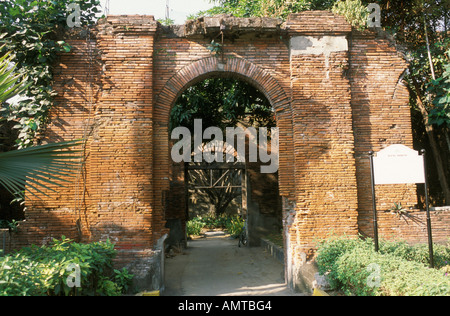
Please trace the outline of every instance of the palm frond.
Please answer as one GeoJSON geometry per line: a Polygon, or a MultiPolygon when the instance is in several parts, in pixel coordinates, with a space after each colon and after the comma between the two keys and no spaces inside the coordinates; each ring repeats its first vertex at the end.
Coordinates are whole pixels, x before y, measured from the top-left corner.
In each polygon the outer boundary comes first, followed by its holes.
{"type": "Polygon", "coordinates": [[[64,186],[63,183],[70,183],[70,178],[76,175],[76,171],[81,164],[82,150],[77,150],[73,148],[82,144],[82,140],[74,140],[65,142],[55,143],[38,146],[2,153],[0,153],[0,185],[4,186],[7,190],[17,198],[21,200],[25,199],[25,190],[36,197],[38,193],[48,196],[44,191],[47,190],[55,192],[50,186],[64,186]]]}
{"type": "MultiPolygon", "coordinates": [[[[47,195],[44,191],[56,191],[51,187],[60,186],[71,181],[68,179],[76,174],[75,170],[81,165],[81,150],[75,150],[72,148],[82,144],[81,140],[65,142],[55,143],[38,146],[2,153],[0,153],[0,184],[16,197],[16,200],[25,200],[25,190],[38,198],[37,193],[47,195]]],[[[27,78],[22,78],[22,76],[14,73],[16,66],[11,66],[13,59],[9,52],[0,57],[0,105],[7,100],[21,93],[30,86],[30,83],[26,84],[27,78]]]]}
{"type": "Polygon", "coordinates": [[[28,78],[22,78],[22,75],[14,73],[16,66],[11,66],[13,58],[10,55],[10,51],[4,55],[5,56],[0,57],[0,104],[13,97],[21,93],[29,87],[32,83],[26,83],[28,78]]]}

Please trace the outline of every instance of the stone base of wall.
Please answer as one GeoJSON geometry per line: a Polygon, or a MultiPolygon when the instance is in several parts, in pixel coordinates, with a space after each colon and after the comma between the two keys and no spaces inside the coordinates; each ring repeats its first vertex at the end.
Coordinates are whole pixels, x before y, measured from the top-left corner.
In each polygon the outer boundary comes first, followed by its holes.
{"type": "Polygon", "coordinates": [[[276,245],[272,242],[266,239],[261,239],[261,246],[276,259],[281,263],[284,265],[285,262],[284,261],[285,257],[284,250],[283,248],[276,245]]]}
{"type": "Polygon", "coordinates": [[[144,252],[145,254],[140,253],[141,257],[133,261],[125,266],[130,273],[134,275],[134,276],[130,290],[134,291],[155,291],[164,289],[164,252],[160,250],[158,251],[149,250],[144,252]]]}
{"type": "Polygon", "coordinates": [[[120,262],[116,262],[115,265],[120,266],[124,266],[134,277],[131,287],[131,291],[146,291],[150,292],[155,291],[164,291],[165,285],[165,272],[164,268],[165,264],[165,246],[164,246],[167,235],[165,235],[160,239],[158,241],[155,249],[141,250],[138,251],[134,250],[128,250],[122,251],[120,258],[133,258],[128,263],[120,262]]]}
{"type": "Polygon", "coordinates": [[[292,283],[290,285],[292,289],[296,292],[303,293],[312,293],[316,279],[316,276],[318,272],[318,269],[315,261],[310,261],[302,265],[295,267],[294,276],[292,283]]]}

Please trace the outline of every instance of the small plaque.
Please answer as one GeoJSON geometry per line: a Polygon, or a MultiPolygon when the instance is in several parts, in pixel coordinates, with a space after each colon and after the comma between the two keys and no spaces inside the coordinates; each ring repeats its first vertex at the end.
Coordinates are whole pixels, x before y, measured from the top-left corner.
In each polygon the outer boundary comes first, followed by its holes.
{"type": "Polygon", "coordinates": [[[374,181],[376,185],[381,184],[400,184],[421,183],[425,183],[425,174],[423,156],[418,152],[403,145],[392,145],[378,152],[377,156],[373,158],[374,168],[374,181]]]}

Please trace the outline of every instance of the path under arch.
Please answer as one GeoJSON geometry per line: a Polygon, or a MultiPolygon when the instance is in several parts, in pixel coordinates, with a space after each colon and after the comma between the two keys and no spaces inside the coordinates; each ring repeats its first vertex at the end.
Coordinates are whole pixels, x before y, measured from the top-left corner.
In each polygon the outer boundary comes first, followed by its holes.
{"type": "Polygon", "coordinates": [[[288,288],[284,280],[284,274],[283,265],[261,247],[238,247],[238,242],[222,232],[208,232],[205,238],[188,241],[188,247],[174,257],[166,258],[165,265],[165,287],[164,296],[285,296],[298,295],[302,296],[307,294],[295,293],[288,288]]]}

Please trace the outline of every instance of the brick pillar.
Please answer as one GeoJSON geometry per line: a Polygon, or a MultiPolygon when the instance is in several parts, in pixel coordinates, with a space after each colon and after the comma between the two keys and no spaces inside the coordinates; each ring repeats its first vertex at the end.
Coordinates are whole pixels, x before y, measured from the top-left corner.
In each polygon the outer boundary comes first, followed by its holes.
{"type": "Polygon", "coordinates": [[[102,92],[96,110],[90,154],[91,204],[92,208],[90,225],[94,240],[109,238],[117,245],[120,260],[131,261],[140,250],[147,251],[153,248],[159,237],[152,234],[153,228],[158,217],[153,214],[153,120],[153,47],[157,24],[152,16],[111,16],[99,23],[98,45],[103,69],[102,76],[102,92]]]}
{"type": "Polygon", "coordinates": [[[357,197],[352,120],[350,84],[346,72],[349,66],[349,57],[347,35],[351,32],[351,28],[342,17],[320,11],[312,11],[290,16],[287,23],[287,29],[290,35],[290,55],[295,161],[296,195],[295,208],[291,212],[291,218],[286,228],[287,236],[287,278],[292,287],[305,290],[313,279],[314,271],[311,261],[316,247],[315,240],[327,238],[331,233],[340,235],[344,234],[356,236],[358,232],[357,219],[357,197]]]}
{"type": "MultiPolygon", "coordinates": [[[[376,153],[389,145],[400,144],[413,148],[413,142],[411,120],[411,114],[409,104],[409,92],[400,79],[407,67],[407,63],[397,50],[391,41],[373,31],[358,32],[354,31],[351,38],[351,68],[350,66],[355,142],[355,152],[357,172],[359,206],[359,227],[361,234],[373,236],[373,223],[372,198],[368,152],[372,150],[376,153]]],[[[394,203],[400,203],[406,208],[417,206],[417,186],[413,184],[397,185],[394,185],[380,185],[376,186],[377,208],[380,212],[391,209],[394,203]]],[[[378,225],[380,229],[391,229],[390,225],[379,220],[378,225]]],[[[386,239],[387,235],[379,236],[386,239]]],[[[391,230],[394,235],[396,231],[391,230]]]]}

